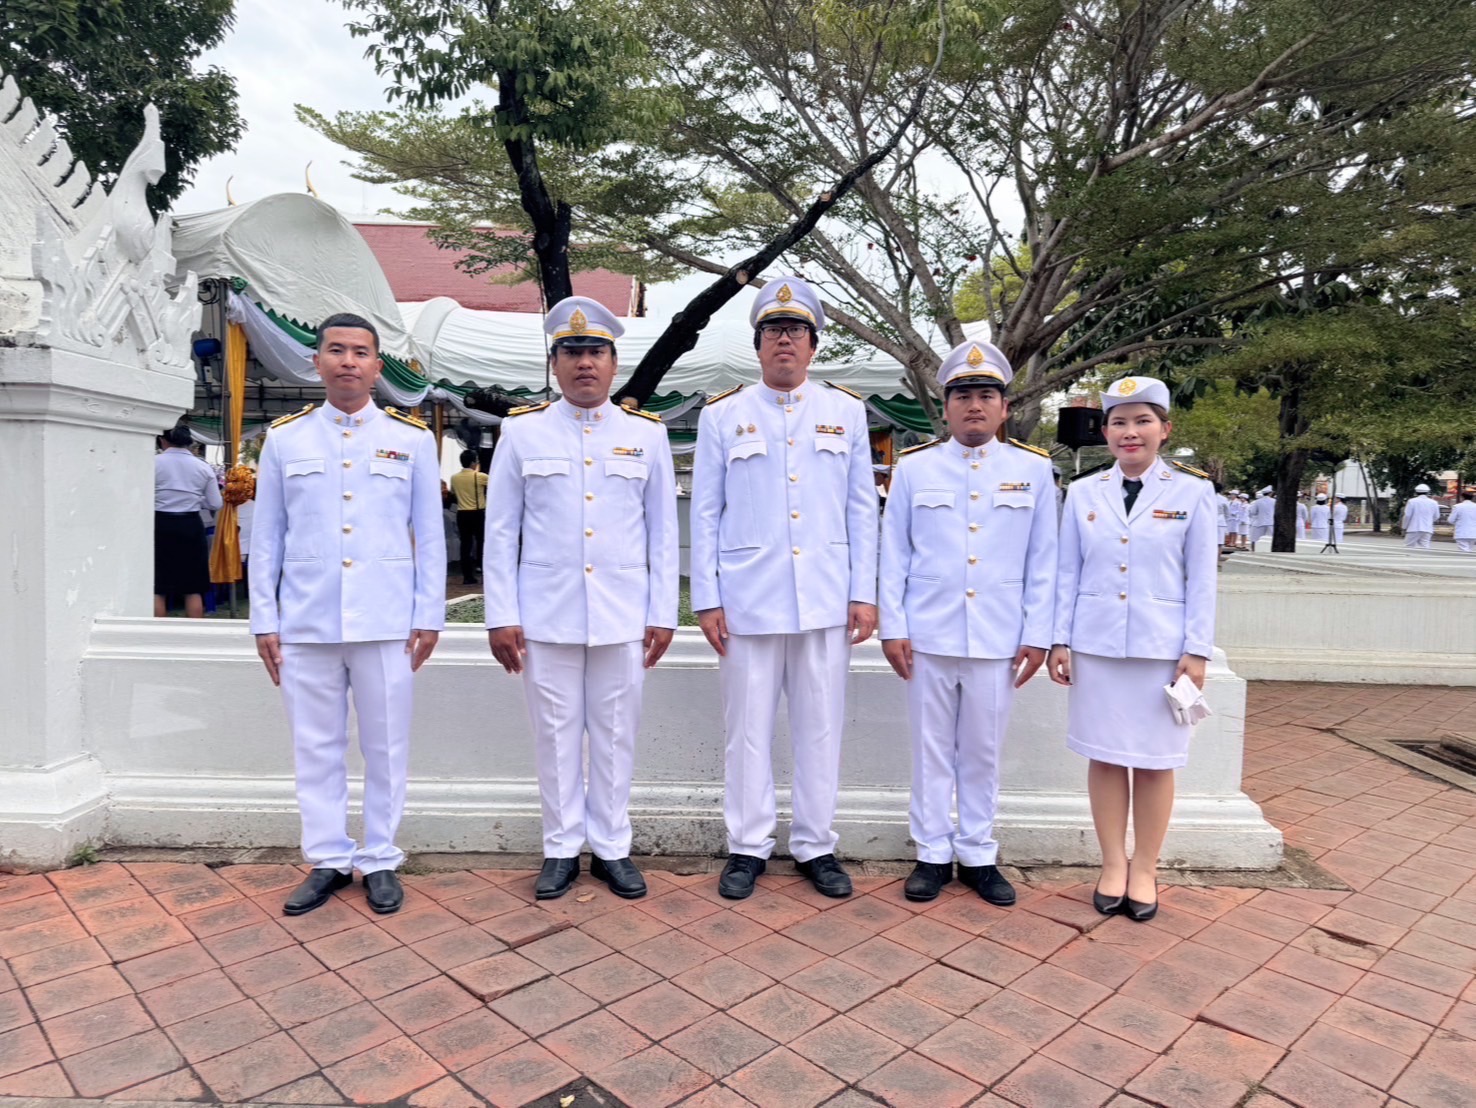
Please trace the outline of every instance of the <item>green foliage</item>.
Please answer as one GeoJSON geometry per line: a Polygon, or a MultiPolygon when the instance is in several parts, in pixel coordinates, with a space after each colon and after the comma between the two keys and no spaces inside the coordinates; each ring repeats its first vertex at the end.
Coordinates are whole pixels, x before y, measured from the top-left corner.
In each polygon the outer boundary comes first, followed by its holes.
{"type": "Polygon", "coordinates": [[[1180,408],[1172,413],[1172,448],[1189,448],[1195,450],[1197,465],[1228,486],[1259,486],[1265,482],[1264,460],[1275,457],[1278,448],[1277,423],[1277,401],[1264,389],[1249,393],[1237,390],[1233,380],[1227,378],[1213,382],[1191,408],[1180,408]]]}
{"type": "Polygon", "coordinates": [[[71,150],[103,184],[110,184],[143,134],[143,108],[151,101],[159,107],[166,166],[165,175],[147,193],[151,209],[157,214],[179,196],[191,180],[193,168],[204,159],[232,148],[243,133],[234,78],[214,66],[198,72],[194,64],[203,52],[219,44],[233,23],[233,0],[0,0],[0,63],[41,110],[54,113],[71,150]]]}
{"type": "Polygon", "coordinates": [[[66,860],[66,868],[72,868],[97,864],[100,860],[99,849],[95,843],[89,840],[76,846],[66,860]]]}

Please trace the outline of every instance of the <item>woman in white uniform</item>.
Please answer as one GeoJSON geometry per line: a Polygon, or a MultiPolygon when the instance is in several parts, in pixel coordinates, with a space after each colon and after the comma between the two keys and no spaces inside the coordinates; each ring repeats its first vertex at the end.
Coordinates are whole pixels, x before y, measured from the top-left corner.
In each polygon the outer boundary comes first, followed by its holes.
{"type": "Polygon", "coordinates": [[[1153,378],[1127,376],[1103,392],[1104,434],[1117,464],[1104,473],[1078,480],[1069,487],[1060,533],[1055,631],[1048,666],[1053,681],[1070,686],[1067,746],[1090,759],[1087,787],[1104,864],[1093,902],[1103,914],[1122,913],[1141,923],[1157,912],[1156,866],[1172,810],[1175,769],[1186,764],[1192,725],[1177,723],[1164,690],[1183,674],[1202,689],[1213,642],[1217,570],[1215,502],[1211,482],[1196,470],[1159,460],[1158,452],[1170,433],[1168,387],[1153,378]],[[1129,861],[1125,842],[1131,812],[1136,850],[1129,861]]]}

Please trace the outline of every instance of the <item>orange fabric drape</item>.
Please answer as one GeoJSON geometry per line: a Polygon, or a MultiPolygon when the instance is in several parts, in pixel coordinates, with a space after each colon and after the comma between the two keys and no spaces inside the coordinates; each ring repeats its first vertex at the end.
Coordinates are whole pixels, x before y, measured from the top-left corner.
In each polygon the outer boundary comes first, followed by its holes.
{"type": "MultiPolygon", "coordinates": [[[[229,427],[224,429],[228,432],[229,451],[226,460],[227,472],[236,465],[239,455],[247,356],[247,341],[244,329],[240,324],[230,323],[226,334],[224,348],[225,387],[228,399],[229,427]]],[[[242,579],[241,557],[236,505],[227,501],[217,516],[215,537],[210,560],[210,580],[217,584],[231,584],[242,579]]]]}

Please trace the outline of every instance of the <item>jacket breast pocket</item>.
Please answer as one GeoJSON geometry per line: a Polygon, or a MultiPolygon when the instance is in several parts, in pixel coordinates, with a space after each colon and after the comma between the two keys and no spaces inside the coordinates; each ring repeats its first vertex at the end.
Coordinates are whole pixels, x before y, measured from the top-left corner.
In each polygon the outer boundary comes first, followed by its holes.
{"type": "Polygon", "coordinates": [[[568,475],[571,469],[571,465],[568,459],[526,459],[522,464],[521,472],[524,477],[545,477],[563,475],[568,475]]]}
{"type": "Polygon", "coordinates": [[[300,459],[285,462],[283,466],[284,476],[289,478],[296,477],[302,477],[325,472],[326,467],[324,459],[300,459]]]}
{"type": "Polygon", "coordinates": [[[952,491],[944,490],[921,490],[913,494],[912,503],[915,508],[953,508],[955,503],[955,495],[952,491]]]}
{"type": "Polygon", "coordinates": [[[844,436],[836,435],[823,434],[815,436],[815,451],[835,455],[847,455],[849,451],[848,443],[844,436]]]}
{"type": "Polygon", "coordinates": [[[1035,504],[1034,496],[1030,492],[1018,491],[996,491],[993,497],[993,503],[996,508],[1002,507],[1015,509],[1024,508],[1033,508],[1035,504]]]}
{"type": "Polygon", "coordinates": [[[382,476],[400,480],[407,480],[409,475],[408,466],[404,463],[380,459],[372,459],[369,464],[370,474],[377,476],[382,476]]]}
{"type": "Polygon", "coordinates": [[[732,462],[767,455],[767,446],[765,441],[756,439],[737,443],[728,450],[728,461],[732,462]]]}
{"type": "Polygon", "coordinates": [[[616,476],[630,480],[643,481],[648,477],[649,468],[646,462],[623,459],[605,461],[605,476],[616,476]]]}

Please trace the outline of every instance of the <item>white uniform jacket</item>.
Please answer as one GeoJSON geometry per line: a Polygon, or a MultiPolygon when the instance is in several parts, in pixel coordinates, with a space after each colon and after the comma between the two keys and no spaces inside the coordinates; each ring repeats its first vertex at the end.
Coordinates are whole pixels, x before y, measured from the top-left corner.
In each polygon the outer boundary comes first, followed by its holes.
{"type": "Polygon", "coordinates": [[[1325,529],[1329,526],[1332,515],[1331,509],[1325,504],[1317,504],[1312,507],[1310,513],[1310,525],[1312,529],[1325,529]]]}
{"type": "Polygon", "coordinates": [[[1217,584],[1216,514],[1211,483],[1157,459],[1142,475],[1143,484],[1130,517],[1125,514],[1121,471],[1117,464],[1104,473],[1078,479],[1070,486],[1060,534],[1054,642],[1078,651],[1106,657],[1177,659],[1186,652],[1208,658],[1212,655],[1217,584]]]}
{"type": "Polygon", "coordinates": [[[677,627],[679,548],[674,469],[667,433],[659,420],[607,403],[587,410],[562,400],[506,419],[491,465],[487,493],[483,576],[487,627],[521,626],[525,638],[546,643],[593,646],[642,641],[646,627],[677,627]]]}
{"type": "Polygon", "coordinates": [[[1057,529],[1055,491],[1048,458],[1009,444],[991,441],[981,448],[968,448],[957,442],[939,443],[904,456],[895,468],[888,509],[883,519],[879,591],[881,631],[883,639],[908,638],[914,649],[932,654],[982,659],[1013,658],[1021,644],[1045,648],[1051,644],[1057,529]]]}
{"type": "Polygon", "coordinates": [[[1461,501],[1456,503],[1451,510],[1449,518],[1454,528],[1454,538],[1459,539],[1476,539],[1476,501],[1461,501]]]}
{"type": "Polygon", "coordinates": [[[723,606],[729,631],[738,634],[796,633],[847,624],[849,602],[876,603],[878,513],[864,403],[843,388],[809,380],[791,393],[780,393],[761,383],[712,399],[701,413],[694,463],[691,521],[691,597],[695,611],[723,606]]]}
{"type": "Polygon", "coordinates": [[[1270,528],[1274,526],[1275,498],[1270,496],[1263,496],[1251,502],[1249,510],[1249,521],[1254,526],[1270,528]]]}
{"type": "Polygon", "coordinates": [[[250,627],[254,634],[275,633],[288,643],[339,643],[407,639],[413,629],[439,631],[444,627],[446,556],[435,439],[429,430],[390,415],[371,403],[351,416],[324,404],[269,431],[260,458],[250,552],[250,627]]]}
{"type": "Polygon", "coordinates": [[[1440,515],[1440,504],[1425,494],[1413,496],[1406,504],[1403,515],[1402,526],[1405,531],[1422,532],[1432,532],[1440,515]]]}

